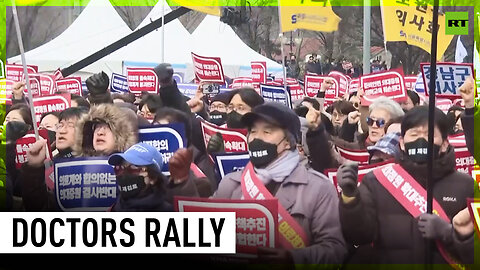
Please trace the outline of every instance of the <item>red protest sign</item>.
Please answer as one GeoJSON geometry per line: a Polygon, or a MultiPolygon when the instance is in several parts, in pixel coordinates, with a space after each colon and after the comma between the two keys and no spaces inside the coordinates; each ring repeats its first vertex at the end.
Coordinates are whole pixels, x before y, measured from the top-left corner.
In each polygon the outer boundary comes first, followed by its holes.
{"type": "Polygon", "coordinates": [[[360,77],[360,86],[364,89],[364,94],[361,99],[362,105],[369,105],[377,98],[381,96],[385,96],[399,102],[405,101],[407,98],[407,93],[403,76],[403,71],[400,69],[393,69],[388,71],[365,75],[360,77]]]}
{"type": "Polygon", "coordinates": [[[251,63],[252,75],[252,79],[254,83],[260,83],[264,84],[266,83],[267,73],[267,69],[266,62],[262,61],[252,61],[251,63]]]}
{"type": "Polygon", "coordinates": [[[340,155],[341,156],[347,160],[351,161],[356,162],[363,165],[368,164],[370,155],[368,151],[366,150],[354,150],[341,147],[337,145],[336,147],[340,155]]]}
{"type": "Polygon", "coordinates": [[[471,153],[469,152],[467,147],[456,147],[454,150],[455,152],[456,170],[470,175],[472,174],[475,163],[475,160],[471,153]]]}
{"type": "MultiPolygon", "coordinates": [[[[39,78],[36,74],[29,75],[30,89],[33,97],[37,97],[41,96],[41,94],[40,90],[41,86],[39,78]]],[[[28,90],[26,86],[24,89],[24,94],[27,95],[28,95],[28,90]]]]}
{"type": "Polygon", "coordinates": [[[152,68],[127,68],[127,79],[128,85],[130,92],[136,95],[140,95],[140,94],[145,92],[154,94],[158,93],[158,87],[159,85],[158,78],[155,72],[152,68]]]}
{"type": "Polygon", "coordinates": [[[82,96],[82,86],[81,77],[67,77],[69,78],[65,78],[56,80],[56,90],[59,91],[66,92],[82,96]]]}
{"type": "Polygon", "coordinates": [[[332,71],[327,75],[337,81],[338,85],[338,96],[344,96],[347,92],[349,87],[349,83],[350,79],[344,74],[340,72],[336,71],[332,71]]]}
{"type": "Polygon", "coordinates": [[[358,91],[360,83],[360,79],[356,78],[354,79],[352,79],[349,84],[348,93],[351,94],[358,91]]]}
{"type": "Polygon", "coordinates": [[[62,73],[60,69],[58,69],[54,72],[53,76],[55,80],[62,79],[64,78],[62,73]]]}
{"type": "Polygon", "coordinates": [[[243,152],[248,151],[248,145],[246,136],[248,131],[244,129],[235,129],[223,128],[209,123],[205,121],[202,121],[201,124],[202,131],[206,148],[211,137],[217,133],[221,134],[224,140],[225,152],[229,153],[232,152],[243,152]]]}
{"type": "MultiPolygon", "coordinates": [[[[321,76],[317,76],[307,75],[305,77],[305,94],[310,97],[315,97],[320,89],[322,83],[325,79],[330,77],[321,76]]],[[[329,105],[334,102],[337,97],[338,97],[339,91],[339,86],[337,81],[333,79],[333,83],[325,92],[325,105],[329,105]]]]}
{"type": "Polygon", "coordinates": [[[453,104],[453,102],[449,99],[436,98],[435,103],[436,103],[436,107],[443,111],[445,113],[447,113],[449,109],[453,104]]]}
{"type": "Polygon", "coordinates": [[[0,103],[3,104],[11,105],[12,103],[13,87],[14,81],[7,79],[0,79],[0,103]]]}
{"type": "Polygon", "coordinates": [[[197,80],[202,81],[208,81],[208,82],[224,84],[225,79],[224,77],[223,68],[221,63],[221,59],[218,57],[206,57],[197,55],[192,52],[192,58],[194,66],[195,76],[197,80]]]}
{"type": "Polygon", "coordinates": [[[257,254],[257,247],[268,247],[273,248],[278,247],[278,199],[254,200],[237,200],[182,197],[174,196],[174,207],[177,212],[236,212],[236,253],[257,254]]]}
{"type": "Polygon", "coordinates": [[[459,134],[455,134],[455,135],[448,136],[448,141],[450,145],[457,148],[457,147],[461,148],[462,147],[466,147],[466,140],[464,132],[459,134]]]}
{"type": "MultiPolygon", "coordinates": [[[[21,138],[16,141],[15,152],[15,163],[16,169],[20,169],[23,164],[27,162],[27,152],[32,145],[37,141],[33,130],[28,132],[25,136],[21,138]]],[[[49,139],[47,130],[41,129],[37,131],[39,132],[39,137],[40,137],[47,141],[47,145],[46,158],[51,160],[51,151],[49,139]]]]}
{"type": "Polygon", "coordinates": [[[415,91],[415,87],[418,77],[419,76],[404,76],[405,86],[407,90],[415,91]]]}
{"type": "Polygon", "coordinates": [[[56,86],[55,79],[52,75],[42,74],[38,73],[40,74],[36,74],[38,77],[40,81],[40,96],[54,95],[52,94],[54,94],[56,90],[56,86]]]}
{"type": "MultiPolygon", "coordinates": [[[[11,80],[15,81],[15,82],[24,80],[24,74],[23,65],[11,64],[7,64],[6,67],[6,77],[4,78],[11,80]]],[[[27,71],[29,74],[33,74],[38,72],[38,66],[31,65],[27,65],[27,71]]]]}
{"type": "MultiPolygon", "coordinates": [[[[362,182],[364,176],[371,171],[377,168],[383,167],[392,164],[393,160],[387,160],[387,161],[380,163],[365,165],[360,165],[358,168],[358,183],[362,182]]],[[[342,190],[338,184],[337,175],[337,173],[338,169],[326,169],[324,173],[328,178],[335,186],[337,189],[338,193],[341,193],[342,190]]]]}
{"type": "Polygon", "coordinates": [[[253,89],[253,82],[252,78],[246,77],[236,77],[238,78],[234,78],[231,85],[231,88],[234,89],[246,87],[252,87],[253,89]]]}
{"type": "Polygon", "coordinates": [[[63,111],[68,108],[70,108],[71,101],[70,94],[56,94],[58,95],[47,96],[35,98],[33,100],[33,105],[35,109],[36,122],[38,126],[42,113],[53,112],[59,112],[63,111]]]}
{"type": "Polygon", "coordinates": [[[288,86],[288,88],[290,92],[291,99],[292,101],[296,100],[303,99],[305,95],[303,90],[300,84],[298,82],[297,84],[293,84],[288,86]]]}

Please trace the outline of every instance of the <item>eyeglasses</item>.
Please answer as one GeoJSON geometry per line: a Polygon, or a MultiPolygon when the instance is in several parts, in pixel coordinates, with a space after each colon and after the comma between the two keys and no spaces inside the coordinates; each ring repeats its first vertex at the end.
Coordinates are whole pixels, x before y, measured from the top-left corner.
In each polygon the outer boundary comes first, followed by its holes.
{"type": "Polygon", "coordinates": [[[225,105],[221,104],[219,105],[210,105],[210,109],[213,110],[224,110],[228,107],[225,105]]]}
{"type": "Polygon", "coordinates": [[[366,120],[367,125],[372,127],[375,122],[376,126],[380,128],[384,126],[386,122],[385,120],[381,118],[374,120],[373,118],[369,117],[367,117],[366,120]]]}
{"type": "Polygon", "coordinates": [[[248,112],[250,110],[245,106],[241,105],[237,106],[235,106],[231,104],[227,106],[227,112],[235,111],[241,114],[244,113],[248,112]]]}
{"type": "Polygon", "coordinates": [[[339,119],[345,116],[345,115],[341,113],[337,113],[335,110],[332,114],[332,118],[335,119],[339,118],[337,119],[339,119]]]}
{"type": "Polygon", "coordinates": [[[55,125],[55,126],[57,130],[62,129],[65,127],[67,127],[71,129],[75,128],[75,123],[73,122],[61,122],[55,125]]]}
{"type": "Polygon", "coordinates": [[[142,167],[138,167],[134,165],[118,165],[114,166],[114,171],[116,175],[131,174],[138,174],[143,171],[146,171],[146,168],[142,167]]]}

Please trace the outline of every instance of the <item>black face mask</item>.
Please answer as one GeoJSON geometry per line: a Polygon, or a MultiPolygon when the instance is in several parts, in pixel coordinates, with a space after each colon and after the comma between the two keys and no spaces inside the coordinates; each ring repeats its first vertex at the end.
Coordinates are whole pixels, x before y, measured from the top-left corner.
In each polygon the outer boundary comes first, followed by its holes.
{"type": "Polygon", "coordinates": [[[30,125],[24,123],[19,121],[11,121],[6,124],[5,132],[6,136],[6,141],[9,143],[14,143],[19,139],[26,135],[26,134],[30,128],[30,125]]]}
{"type": "Polygon", "coordinates": [[[136,196],[144,189],[146,185],[144,181],[144,177],[139,175],[128,174],[124,174],[122,175],[116,176],[117,185],[118,185],[120,193],[124,199],[128,199],[136,196]]]}
{"type": "MultiPolygon", "coordinates": [[[[420,138],[412,142],[406,143],[405,144],[405,152],[408,158],[414,162],[417,163],[426,163],[428,160],[427,150],[428,146],[428,141],[423,138],[420,138]]],[[[433,147],[434,159],[438,159],[440,150],[440,145],[438,145],[434,144],[433,147]]]]}
{"type": "Polygon", "coordinates": [[[227,113],[223,113],[216,110],[210,113],[210,122],[218,126],[219,126],[223,125],[226,121],[227,115],[227,113]]]}
{"type": "Polygon", "coordinates": [[[242,129],[245,128],[245,127],[241,121],[242,115],[235,111],[231,111],[233,112],[228,113],[226,117],[226,121],[228,128],[238,129],[242,129]]]}
{"type": "Polygon", "coordinates": [[[278,157],[277,148],[278,144],[279,144],[285,139],[283,139],[277,144],[268,143],[262,140],[258,139],[254,139],[253,141],[248,144],[249,150],[250,160],[254,166],[254,167],[259,168],[265,167],[278,157]]]}

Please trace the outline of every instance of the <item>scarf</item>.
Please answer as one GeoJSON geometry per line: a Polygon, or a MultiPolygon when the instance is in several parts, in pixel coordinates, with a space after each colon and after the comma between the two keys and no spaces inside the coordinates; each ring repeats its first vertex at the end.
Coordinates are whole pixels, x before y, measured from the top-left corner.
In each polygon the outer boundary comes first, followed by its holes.
{"type": "Polygon", "coordinates": [[[300,161],[300,156],[298,150],[293,151],[287,150],[284,153],[265,168],[254,168],[255,172],[261,181],[266,185],[272,180],[276,182],[281,182],[291,174],[296,167],[300,161]]]}

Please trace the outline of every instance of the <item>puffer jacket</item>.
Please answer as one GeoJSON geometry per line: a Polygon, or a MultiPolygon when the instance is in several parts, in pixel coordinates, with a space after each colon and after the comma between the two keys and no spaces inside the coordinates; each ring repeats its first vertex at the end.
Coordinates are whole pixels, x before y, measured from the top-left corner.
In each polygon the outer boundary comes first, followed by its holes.
{"type": "Polygon", "coordinates": [[[138,142],[138,129],[137,118],[135,114],[132,110],[125,108],[121,108],[112,104],[101,104],[91,108],[89,113],[80,119],[77,124],[75,143],[73,150],[75,156],[105,156],[113,153],[98,153],[93,147],[93,134],[92,125],[95,120],[100,120],[107,123],[113,133],[115,140],[115,148],[113,152],[124,152],[131,146],[138,142]]]}
{"type": "MultiPolygon", "coordinates": [[[[425,241],[418,228],[418,220],[411,215],[380,183],[371,171],[363,179],[359,187],[359,194],[350,204],[340,203],[340,216],[343,233],[347,242],[357,245],[373,245],[372,264],[425,264],[425,241]]],[[[442,154],[435,161],[433,167],[433,197],[443,208],[450,220],[460,211],[467,207],[467,198],[474,198],[474,182],[470,175],[455,171],[455,155],[453,147],[449,147],[446,153],[442,154]]],[[[473,262],[473,235],[466,239],[461,239],[453,232],[453,239],[452,243],[444,243],[445,248],[455,257],[462,262],[466,263],[473,262]]],[[[408,159],[403,151],[398,157],[396,162],[404,169],[425,189],[427,176],[427,165],[415,163],[408,159]]],[[[432,248],[433,264],[446,264],[437,247],[434,243],[432,248]]],[[[382,266],[376,265],[380,268],[391,268],[391,266],[382,266]]]]}

